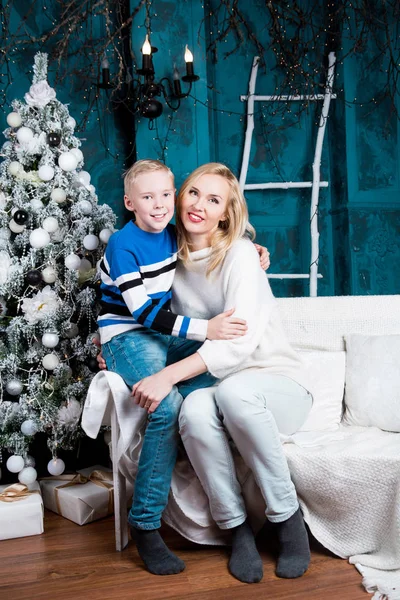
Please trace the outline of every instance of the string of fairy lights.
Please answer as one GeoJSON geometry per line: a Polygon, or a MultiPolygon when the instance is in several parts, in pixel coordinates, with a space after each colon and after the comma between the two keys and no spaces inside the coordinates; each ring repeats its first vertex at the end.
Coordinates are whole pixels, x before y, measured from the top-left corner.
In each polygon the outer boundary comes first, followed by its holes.
{"type": "MultiPolygon", "coordinates": [[[[13,1],[9,0],[2,3],[0,11],[3,41],[0,53],[0,107],[8,104],[14,69],[31,49],[48,51],[55,78],[59,85],[71,80],[77,89],[76,102],[80,105],[79,128],[82,132],[95,121],[106,153],[116,160],[133,160],[136,150],[136,138],[139,128],[150,127],[161,160],[165,160],[172,136],[180,134],[175,126],[177,109],[167,109],[160,122],[145,121],[139,113],[135,72],[139,65],[132,39],[133,28],[152,34],[154,20],[159,18],[157,0],[138,0],[131,10],[126,0],[76,0],[66,12],[63,0],[55,0],[50,6],[43,0],[35,0],[30,3],[22,20],[12,27],[13,1]],[[105,129],[104,114],[122,109],[132,116],[133,130],[129,131],[130,141],[123,157],[119,151],[113,151],[105,129]],[[110,62],[113,86],[106,90],[98,88],[104,59],[110,62]],[[47,23],[39,35],[29,32],[30,19],[40,11],[47,23]]],[[[270,91],[271,95],[316,93],[325,80],[326,66],[322,59],[331,49],[337,53],[339,67],[351,56],[365,59],[365,49],[368,44],[370,59],[363,69],[373,68],[384,78],[379,90],[374,89],[371,97],[346,99],[346,103],[373,109],[383,101],[391,103],[388,115],[397,114],[398,79],[400,66],[398,58],[400,44],[396,25],[400,20],[400,5],[397,0],[376,0],[373,6],[366,0],[333,0],[321,4],[320,0],[268,0],[258,6],[265,27],[255,28],[245,0],[202,0],[201,5],[204,17],[199,26],[198,41],[205,46],[208,59],[214,62],[228,60],[245,45],[248,56],[260,55],[260,68],[274,73],[274,89],[270,91]]],[[[262,106],[262,135],[268,137],[268,131],[293,126],[309,108],[307,103],[299,104],[294,111],[290,103],[273,104],[273,108],[262,106]]],[[[232,111],[221,105],[221,92],[216,85],[208,85],[207,99],[198,98],[193,88],[185,102],[194,108],[198,105],[217,114],[238,119],[240,124],[245,122],[245,106],[232,111]]],[[[344,85],[337,85],[334,92],[344,97],[344,85]]]]}

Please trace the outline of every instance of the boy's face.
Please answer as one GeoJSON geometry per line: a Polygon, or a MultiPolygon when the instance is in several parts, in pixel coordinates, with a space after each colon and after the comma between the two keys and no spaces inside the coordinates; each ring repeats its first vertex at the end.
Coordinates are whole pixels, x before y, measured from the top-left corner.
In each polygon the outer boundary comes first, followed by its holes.
{"type": "Polygon", "coordinates": [[[131,186],[128,195],[124,196],[125,207],[130,211],[135,213],[136,225],[143,230],[152,233],[158,233],[162,231],[173,217],[174,209],[175,190],[173,180],[170,174],[164,171],[158,171],[150,173],[144,173],[139,175],[131,186]]]}

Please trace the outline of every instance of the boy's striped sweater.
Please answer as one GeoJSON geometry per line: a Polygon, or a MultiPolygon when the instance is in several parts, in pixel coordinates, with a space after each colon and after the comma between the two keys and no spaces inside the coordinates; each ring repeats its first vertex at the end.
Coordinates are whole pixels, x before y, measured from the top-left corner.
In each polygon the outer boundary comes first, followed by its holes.
{"type": "Polygon", "coordinates": [[[98,320],[101,342],[103,344],[120,333],[145,327],[166,334],[201,341],[206,339],[208,320],[200,319],[193,319],[170,312],[171,289],[177,262],[177,243],[174,225],[169,225],[161,233],[152,233],[144,231],[137,227],[131,220],[121,230],[114,233],[109,240],[100,268],[101,272],[102,307],[98,320]]]}

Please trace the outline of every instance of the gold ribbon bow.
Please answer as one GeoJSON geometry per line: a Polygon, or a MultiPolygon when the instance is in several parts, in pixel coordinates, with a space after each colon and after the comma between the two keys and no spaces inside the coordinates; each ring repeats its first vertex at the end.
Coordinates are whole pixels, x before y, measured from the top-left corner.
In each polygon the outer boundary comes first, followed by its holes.
{"type": "Polygon", "coordinates": [[[54,488],[55,492],[55,500],[58,514],[62,514],[59,496],[59,490],[65,488],[90,482],[107,489],[109,493],[108,498],[108,514],[112,514],[113,511],[114,501],[113,476],[111,472],[107,472],[99,470],[95,470],[87,477],[79,473],[75,474],[41,478],[44,480],[59,480],[66,481],[66,483],[59,485],[54,488]]]}
{"type": "Polygon", "coordinates": [[[0,494],[0,501],[5,502],[13,502],[21,500],[25,498],[34,493],[39,493],[39,490],[31,490],[24,484],[17,483],[9,486],[4,489],[0,494]]]}

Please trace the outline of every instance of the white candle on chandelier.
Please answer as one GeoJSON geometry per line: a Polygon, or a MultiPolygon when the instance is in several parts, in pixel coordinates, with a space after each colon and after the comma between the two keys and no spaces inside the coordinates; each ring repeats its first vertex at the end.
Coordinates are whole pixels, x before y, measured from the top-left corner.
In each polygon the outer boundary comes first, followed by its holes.
{"type": "Polygon", "coordinates": [[[151,45],[148,38],[148,35],[146,35],[146,38],[144,43],[142,47],[142,69],[145,70],[150,70],[151,68],[151,45]]]}
{"type": "Polygon", "coordinates": [[[186,45],[184,59],[186,63],[186,72],[187,76],[193,76],[194,72],[193,65],[193,55],[191,51],[189,50],[188,45],[186,45]]]}

